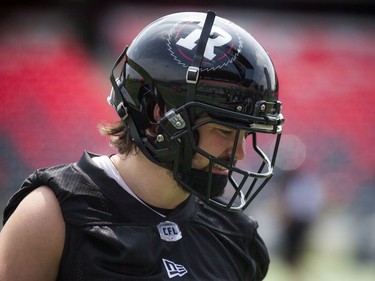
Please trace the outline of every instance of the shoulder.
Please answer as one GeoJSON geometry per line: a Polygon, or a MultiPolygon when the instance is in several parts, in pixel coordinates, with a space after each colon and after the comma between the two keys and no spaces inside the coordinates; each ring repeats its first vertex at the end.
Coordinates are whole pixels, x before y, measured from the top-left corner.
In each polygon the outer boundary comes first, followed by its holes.
{"type": "Polygon", "coordinates": [[[258,233],[258,222],[243,212],[230,212],[199,202],[198,205],[195,217],[198,224],[205,228],[210,230],[216,237],[225,237],[227,242],[237,246],[231,248],[241,249],[245,255],[243,256],[251,257],[246,261],[252,261],[248,265],[248,269],[253,269],[257,277],[253,280],[263,280],[268,270],[268,266],[270,261],[267,248],[263,240],[258,233]]]}
{"type": "MultiPolygon", "coordinates": [[[[4,230],[8,227],[20,227],[29,229],[28,234],[31,230],[38,231],[44,230],[51,226],[58,227],[63,221],[60,206],[54,192],[48,186],[40,186],[32,191],[22,199],[4,226],[4,230]]],[[[52,228],[49,232],[53,231],[52,228]]]]}
{"type": "Polygon", "coordinates": [[[0,234],[0,281],[5,275],[7,280],[16,278],[20,278],[16,280],[53,280],[56,276],[64,245],[65,235],[65,224],[58,201],[53,191],[48,186],[41,186],[30,192],[19,204],[5,224],[0,234]]]}
{"type": "Polygon", "coordinates": [[[198,222],[206,225],[215,229],[221,229],[226,232],[239,234],[237,233],[242,233],[243,235],[248,237],[253,235],[256,231],[258,227],[258,223],[253,219],[249,216],[242,212],[229,212],[209,205],[200,201],[196,204],[198,205],[197,209],[196,218],[198,222]]]}

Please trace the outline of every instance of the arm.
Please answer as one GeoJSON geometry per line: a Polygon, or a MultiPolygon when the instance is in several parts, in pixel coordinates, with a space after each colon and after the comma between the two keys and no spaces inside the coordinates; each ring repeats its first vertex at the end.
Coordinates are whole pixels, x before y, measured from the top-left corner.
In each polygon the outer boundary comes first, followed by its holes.
{"type": "Polygon", "coordinates": [[[4,226],[0,234],[0,281],[10,280],[19,281],[49,281],[56,280],[58,274],[59,264],[64,246],[65,234],[65,225],[58,200],[52,190],[45,186],[36,189],[23,199],[17,208],[4,226]]]}

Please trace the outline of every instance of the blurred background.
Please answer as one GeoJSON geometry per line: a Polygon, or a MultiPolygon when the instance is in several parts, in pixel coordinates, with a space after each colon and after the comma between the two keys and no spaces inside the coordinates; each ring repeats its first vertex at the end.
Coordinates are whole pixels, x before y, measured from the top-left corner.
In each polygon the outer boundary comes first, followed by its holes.
{"type": "Polygon", "coordinates": [[[278,72],[280,83],[280,95],[286,120],[275,176],[246,212],[260,223],[259,230],[270,249],[271,265],[266,281],[344,280],[375,280],[375,96],[373,92],[375,75],[375,33],[374,0],[306,0],[154,1],[55,0],[50,1],[2,1],[0,5],[0,206],[1,214],[7,201],[31,172],[38,168],[78,160],[83,150],[106,154],[113,153],[108,144],[108,139],[99,135],[96,126],[103,121],[114,121],[118,118],[105,100],[110,90],[109,75],[112,65],[123,49],[146,24],[166,14],[181,11],[205,11],[209,9],[245,28],[261,43],[270,54],[278,72]]]}

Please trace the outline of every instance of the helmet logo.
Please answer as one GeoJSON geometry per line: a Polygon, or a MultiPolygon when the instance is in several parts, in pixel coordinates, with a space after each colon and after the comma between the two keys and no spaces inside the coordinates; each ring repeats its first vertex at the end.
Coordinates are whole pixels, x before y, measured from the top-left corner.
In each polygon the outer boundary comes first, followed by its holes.
{"type": "MultiPolygon", "coordinates": [[[[214,25],[211,30],[211,34],[208,40],[204,54],[204,57],[210,60],[215,59],[216,55],[214,51],[214,47],[219,47],[224,45],[230,42],[232,38],[230,34],[224,30],[214,25]],[[215,34],[215,38],[211,38],[214,36],[215,34]]],[[[204,22],[200,22],[197,26],[201,27],[194,30],[188,35],[184,38],[180,38],[175,44],[182,47],[191,50],[195,48],[200,37],[204,22]]]]}
{"type": "MultiPolygon", "coordinates": [[[[242,41],[238,33],[231,29],[231,21],[225,26],[221,25],[221,26],[216,25],[212,26],[211,33],[206,45],[206,48],[204,54],[204,59],[202,63],[202,70],[211,70],[224,67],[236,59],[242,48],[242,41]],[[237,38],[233,38],[234,35],[237,38]]],[[[184,67],[189,67],[193,59],[195,53],[195,49],[200,38],[204,22],[195,18],[187,19],[176,23],[169,32],[167,45],[169,51],[174,58],[174,60],[184,67]]]]}

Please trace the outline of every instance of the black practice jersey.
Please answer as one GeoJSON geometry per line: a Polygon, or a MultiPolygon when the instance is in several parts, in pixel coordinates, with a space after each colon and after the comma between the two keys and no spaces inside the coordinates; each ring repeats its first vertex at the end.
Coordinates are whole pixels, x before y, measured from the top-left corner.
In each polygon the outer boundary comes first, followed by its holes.
{"type": "Polygon", "coordinates": [[[58,280],[71,281],[153,280],[204,281],[229,281],[262,280],[266,274],[269,262],[267,250],[257,232],[257,223],[243,213],[224,211],[207,205],[199,201],[192,195],[180,206],[164,216],[156,212],[129,194],[92,161],[93,155],[86,152],[77,163],[64,165],[38,170],[25,180],[20,190],[11,198],[4,212],[4,224],[22,199],[34,189],[42,185],[47,185],[53,190],[60,203],[66,225],[66,239],[58,280]]]}

